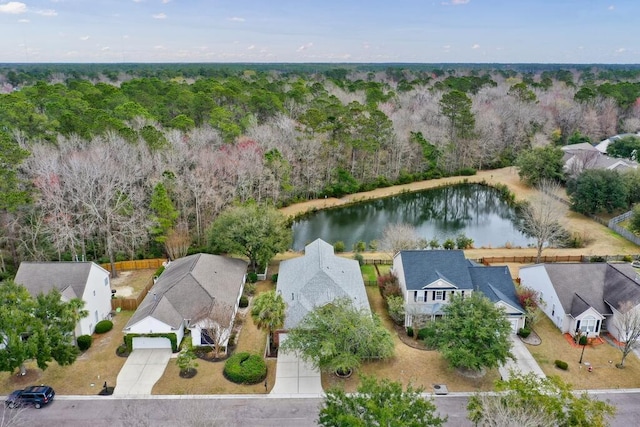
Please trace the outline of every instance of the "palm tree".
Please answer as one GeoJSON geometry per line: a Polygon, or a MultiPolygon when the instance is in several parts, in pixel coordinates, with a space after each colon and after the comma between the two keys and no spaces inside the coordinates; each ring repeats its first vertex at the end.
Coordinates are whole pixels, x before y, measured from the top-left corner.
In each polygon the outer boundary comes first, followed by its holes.
{"type": "Polygon", "coordinates": [[[274,290],[264,292],[256,297],[251,310],[251,316],[259,329],[268,329],[269,349],[273,340],[273,332],[284,325],[286,305],[281,295],[274,290]]]}

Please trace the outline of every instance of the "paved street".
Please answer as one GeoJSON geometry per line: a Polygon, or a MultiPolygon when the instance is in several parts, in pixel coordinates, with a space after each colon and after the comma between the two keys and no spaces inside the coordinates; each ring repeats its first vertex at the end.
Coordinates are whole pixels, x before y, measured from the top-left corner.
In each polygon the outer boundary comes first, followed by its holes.
{"type": "MultiPolygon", "coordinates": [[[[213,426],[303,427],[315,426],[321,398],[289,398],[285,399],[263,396],[248,398],[244,396],[157,396],[147,399],[120,399],[112,397],[77,397],[57,396],[55,401],[49,406],[39,410],[28,408],[19,414],[30,425],[41,425],[46,418],[48,426],[83,427],[89,425],[93,427],[120,426],[173,426],[177,425],[192,426],[202,425],[213,426]]],[[[640,413],[640,389],[625,393],[614,392],[594,393],[600,399],[608,399],[618,407],[617,418],[612,422],[611,427],[625,427],[637,424],[640,413]]],[[[466,418],[467,397],[462,395],[437,396],[435,403],[441,413],[449,415],[448,427],[470,427],[471,423],[466,418]]]]}

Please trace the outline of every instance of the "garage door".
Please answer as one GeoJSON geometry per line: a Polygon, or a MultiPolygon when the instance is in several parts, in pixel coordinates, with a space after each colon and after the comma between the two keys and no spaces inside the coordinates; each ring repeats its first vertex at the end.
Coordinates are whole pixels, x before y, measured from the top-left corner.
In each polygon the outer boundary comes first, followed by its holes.
{"type": "Polygon", "coordinates": [[[164,337],[134,337],[132,341],[132,349],[155,349],[166,348],[171,349],[171,343],[169,339],[164,337]]]}
{"type": "Polygon", "coordinates": [[[511,323],[512,329],[512,333],[517,334],[518,330],[518,320],[520,319],[509,319],[511,323]]]}

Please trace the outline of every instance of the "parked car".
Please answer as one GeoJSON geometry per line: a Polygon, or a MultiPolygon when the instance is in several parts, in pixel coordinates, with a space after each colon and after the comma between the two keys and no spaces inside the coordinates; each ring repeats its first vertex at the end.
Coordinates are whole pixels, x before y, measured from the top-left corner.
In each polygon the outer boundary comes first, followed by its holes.
{"type": "Polygon", "coordinates": [[[631,265],[636,268],[640,268],[640,260],[634,260],[636,261],[632,261],[631,265]]]}
{"type": "Polygon", "coordinates": [[[43,386],[31,386],[21,390],[15,390],[6,399],[5,404],[10,408],[14,408],[23,406],[32,405],[38,409],[52,401],[55,395],[55,391],[51,387],[42,385],[43,386]]]}

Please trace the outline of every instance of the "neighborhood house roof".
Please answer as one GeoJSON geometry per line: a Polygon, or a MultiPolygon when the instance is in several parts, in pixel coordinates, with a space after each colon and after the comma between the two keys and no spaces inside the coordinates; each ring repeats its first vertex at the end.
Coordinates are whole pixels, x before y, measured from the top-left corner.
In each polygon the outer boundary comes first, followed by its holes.
{"type": "MultiPolygon", "coordinates": [[[[640,300],[640,287],[633,279],[622,274],[620,270],[625,271],[624,265],[602,263],[556,263],[542,265],[555,289],[564,311],[576,317],[591,307],[603,315],[611,315],[612,311],[606,301],[614,306],[618,305],[621,301],[632,300],[637,304],[640,300]]],[[[629,270],[634,270],[628,265],[629,270]]],[[[538,266],[532,266],[527,268],[533,268],[538,266]]]]}
{"type": "Polygon", "coordinates": [[[335,256],[333,247],[319,238],[306,246],[304,256],[281,262],[278,275],[277,290],[282,296],[287,305],[284,328],[289,329],[297,326],[304,316],[315,308],[323,306],[339,298],[345,297],[350,299],[356,308],[370,310],[363,280],[358,261],[335,256]]]}
{"type": "Polygon", "coordinates": [[[18,271],[14,280],[18,284],[23,285],[28,290],[30,294],[36,296],[42,293],[48,293],[54,288],[59,290],[64,298],[68,299],[77,298],[82,298],[86,287],[90,271],[93,264],[92,262],[22,262],[19,267],[18,271]]]}
{"type": "Polygon", "coordinates": [[[426,286],[440,279],[444,280],[462,290],[469,289],[473,289],[473,284],[469,270],[470,263],[465,259],[463,251],[459,250],[411,250],[407,251],[402,251],[396,256],[401,256],[407,290],[421,290],[426,286]]]}
{"type": "Polygon", "coordinates": [[[524,312],[517,297],[515,287],[509,270],[507,266],[478,266],[469,268],[469,272],[475,287],[494,303],[502,301],[510,305],[521,312],[524,312]]]}
{"type": "Polygon", "coordinates": [[[217,255],[203,254],[196,254],[173,261],[167,266],[127,324],[126,330],[148,316],[152,317],[174,328],[179,328],[185,319],[189,320],[197,318],[204,309],[211,307],[214,301],[234,307],[242,287],[247,265],[246,261],[217,255]]]}

